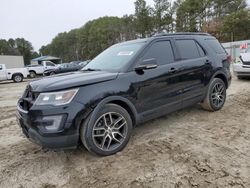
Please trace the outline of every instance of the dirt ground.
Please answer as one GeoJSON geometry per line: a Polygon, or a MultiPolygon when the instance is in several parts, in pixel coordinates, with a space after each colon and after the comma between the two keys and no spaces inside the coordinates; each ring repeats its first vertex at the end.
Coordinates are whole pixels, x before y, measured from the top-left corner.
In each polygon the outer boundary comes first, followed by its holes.
{"type": "Polygon", "coordinates": [[[82,147],[75,150],[63,151],[56,151],[46,150],[28,141],[22,134],[15,120],[16,103],[27,83],[18,84],[10,83],[0,83],[0,187],[42,187],[46,188],[63,187],[70,187],[74,188],[81,187],[170,187],[176,188],[183,187],[250,187],[250,80],[240,80],[234,79],[228,93],[228,97],[225,106],[221,111],[213,113],[202,110],[198,105],[171,114],[139,126],[134,129],[133,135],[127,147],[121,153],[108,157],[99,157],[91,155],[82,147]]]}

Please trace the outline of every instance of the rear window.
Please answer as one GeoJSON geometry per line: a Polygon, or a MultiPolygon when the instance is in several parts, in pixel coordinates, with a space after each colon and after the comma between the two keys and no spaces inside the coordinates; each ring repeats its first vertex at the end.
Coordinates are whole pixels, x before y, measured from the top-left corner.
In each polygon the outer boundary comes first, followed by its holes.
{"type": "Polygon", "coordinates": [[[198,47],[195,41],[190,39],[178,39],[177,41],[176,39],[176,44],[179,50],[179,52],[181,56],[182,59],[192,59],[199,58],[200,56],[200,52],[198,51],[198,47]]]}
{"type": "Polygon", "coordinates": [[[219,40],[213,39],[206,39],[206,41],[210,48],[214,50],[216,53],[220,54],[225,53],[225,51],[221,44],[217,41],[219,40]]]}

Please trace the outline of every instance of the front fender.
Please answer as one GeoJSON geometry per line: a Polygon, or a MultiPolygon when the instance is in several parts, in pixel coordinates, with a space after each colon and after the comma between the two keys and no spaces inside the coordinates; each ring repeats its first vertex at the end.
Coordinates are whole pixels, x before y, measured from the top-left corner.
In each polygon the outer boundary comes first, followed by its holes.
{"type": "Polygon", "coordinates": [[[111,103],[118,104],[115,102],[119,101],[123,103],[124,104],[129,107],[130,111],[130,112],[127,113],[133,113],[130,115],[134,116],[131,118],[134,119],[134,123],[136,124],[140,122],[138,114],[132,102],[125,98],[120,96],[110,96],[103,99],[97,104],[93,106],[89,107],[88,107],[82,111],[76,119],[75,123],[77,124],[78,128],[80,128],[82,121],[87,119],[89,117],[91,120],[91,117],[97,113],[105,104],[111,103]]]}
{"type": "Polygon", "coordinates": [[[132,102],[128,100],[128,99],[121,96],[110,96],[105,98],[97,104],[93,109],[94,109],[92,114],[95,114],[96,113],[106,104],[114,102],[116,104],[117,101],[119,101],[123,103],[124,104],[126,104],[127,108],[128,106],[132,114],[135,121],[135,125],[136,124],[139,122],[139,118],[137,117],[139,117],[137,111],[132,102]]]}

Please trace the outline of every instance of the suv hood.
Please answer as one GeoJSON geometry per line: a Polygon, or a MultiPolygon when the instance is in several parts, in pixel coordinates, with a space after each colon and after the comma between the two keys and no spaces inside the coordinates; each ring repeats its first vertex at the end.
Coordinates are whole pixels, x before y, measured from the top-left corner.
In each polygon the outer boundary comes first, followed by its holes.
{"type": "Polygon", "coordinates": [[[246,62],[250,62],[250,52],[246,53],[242,53],[240,54],[243,61],[246,62]]]}
{"type": "Polygon", "coordinates": [[[78,72],[77,72],[61,74],[54,76],[47,77],[34,81],[33,80],[30,84],[31,90],[35,92],[45,92],[61,90],[92,84],[111,80],[116,79],[118,73],[113,73],[101,71],[97,71],[89,72],[91,71],[82,72],[84,71],[80,71],[78,72]]]}

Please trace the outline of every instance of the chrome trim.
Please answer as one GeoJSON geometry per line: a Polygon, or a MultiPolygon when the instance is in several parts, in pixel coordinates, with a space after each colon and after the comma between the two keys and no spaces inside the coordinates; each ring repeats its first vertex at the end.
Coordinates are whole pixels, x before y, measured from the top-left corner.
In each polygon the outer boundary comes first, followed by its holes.
{"type": "Polygon", "coordinates": [[[28,114],[28,111],[22,109],[20,105],[19,104],[18,102],[17,106],[17,110],[23,113],[28,114]]]}

